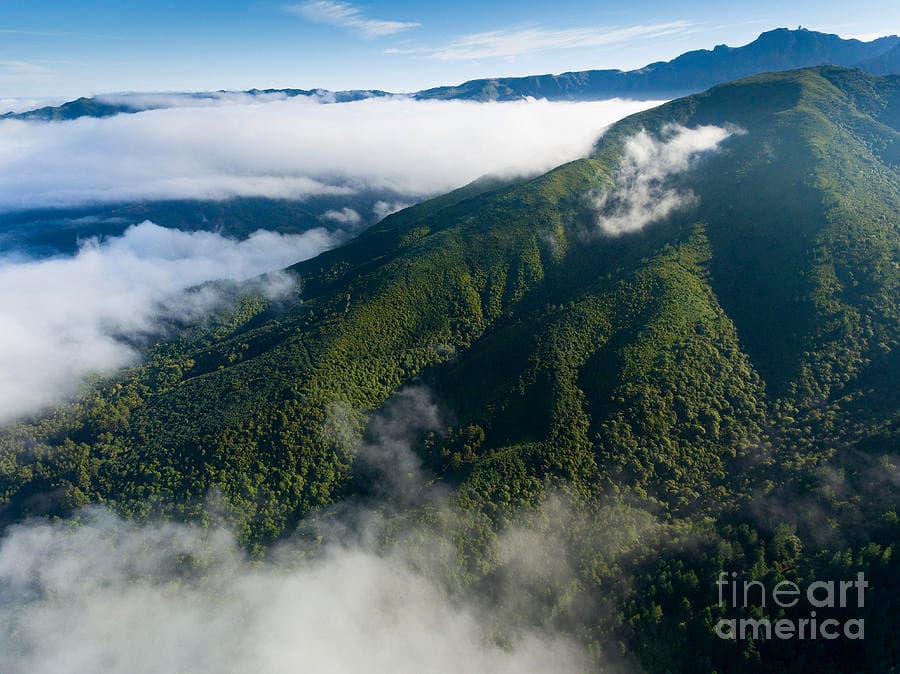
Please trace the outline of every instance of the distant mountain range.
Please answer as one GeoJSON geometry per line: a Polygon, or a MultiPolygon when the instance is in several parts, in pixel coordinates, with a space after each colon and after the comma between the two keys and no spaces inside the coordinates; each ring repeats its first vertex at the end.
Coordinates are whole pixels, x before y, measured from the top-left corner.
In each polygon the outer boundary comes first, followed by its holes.
{"type": "Polygon", "coordinates": [[[188,92],[158,93],[126,93],[83,97],[55,106],[47,106],[19,113],[10,112],[0,115],[0,119],[15,119],[45,121],[61,121],[87,117],[100,118],[123,114],[135,113],[148,110],[197,105],[214,105],[218,102],[243,98],[258,101],[302,97],[316,98],[323,103],[343,103],[372,98],[399,95],[377,90],[332,91],[323,89],[252,89],[244,91],[188,92]]]}
{"type": "Polygon", "coordinates": [[[415,93],[417,99],[514,100],[529,96],[558,100],[592,100],[616,97],[641,98],[671,98],[698,92],[724,82],[766,72],[782,71],[828,64],[858,68],[868,71],[870,67],[882,74],[898,73],[898,49],[900,36],[884,37],[868,42],[802,29],[779,28],[761,34],[754,42],[741,47],[717,46],[711,50],[690,51],[668,62],[656,62],[639,69],[628,71],[610,69],[573,72],[551,75],[473,80],[454,87],[440,87],[415,93]],[[882,60],[891,51],[894,57],[882,60]]]}
{"type": "Polygon", "coordinates": [[[553,100],[600,100],[618,97],[637,99],[673,98],[699,92],[720,83],[765,72],[789,70],[829,64],[857,68],[878,75],[900,73],[900,37],[894,35],[867,42],[804,29],[779,28],[763,33],[752,43],[739,47],[717,46],[713,49],[688,52],[668,62],[656,62],[632,71],[605,69],[519,77],[477,79],[455,86],[444,86],[411,93],[396,94],[379,90],[332,91],[324,89],[255,89],[239,92],[224,91],[169,94],[124,94],[81,98],[62,104],[19,113],[7,113],[0,118],[50,121],[109,116],[188,104],[213,104],[219,99],[240,96],[281,98],[314,97],[325,103],[351,102],[373,97],[404,96],[419,100],[509,101],[532,97],[553,100]]]}
{"type": "Polygon", "coordinates": [[[879,75],[896,74],[900,73],[900,45],[896,45],[892,48],[858,65],[859,68],[870,73],[879,75]]]}

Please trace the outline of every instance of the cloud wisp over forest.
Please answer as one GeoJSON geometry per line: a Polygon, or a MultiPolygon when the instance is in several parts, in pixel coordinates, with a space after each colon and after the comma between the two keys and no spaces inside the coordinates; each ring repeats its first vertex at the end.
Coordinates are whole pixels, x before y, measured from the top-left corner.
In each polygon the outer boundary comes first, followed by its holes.
{"type": "MultiPolygon", "coordinates": [[[[76,255],[38,260],[0,257],[0,362],[0,423],[60,402],[75,394],[88,374],[108,374],[137,360],[136,344],[161,336],[162,326],[171,321],[199,320],[227,299],[216,287],[193,288],[212,280],[246,281],[313,256],[335,245],[338,236],[318,228],[299,235],[286,235],[260,230],[241,242],[210,232],[181,232],[146,222],[129,228],[121,237],[85,241],[76,255]]],[[[274,295],[292,291],[296,282],[285,274],[274,274],[253,282],[252,288],[274,295]]]]}
{"type": "Polygon", "coordinates": [[[627,140],[612,188],[596,192],[591,195],[592,203],[597,212],[597,225],[602,233],[613,236],[637,231],[652,223],[663,219],[678,210],[691,204],[696,198],[691,192],[672,187],[668,179],[689,170],[697,157],[705,153],[717,151],[721,143],[739,131],[715,126],[700,126],[692,129],[676,125],[666,125],[658,138],[643,130],[627,140]]]}
{"type": "MultiPolygon", "coordinates": [[[[440,428],[441,411],[428,390],[417,386],[400,392],[369,419],[365,437],[350,420],[359,410],[338,410],[328,425],[369,470],[397,472],[397,464],[405,467],[402,484],[385,483],[385,491],[373,500],[321,514],[314,526],[318,543],[299,535],[275,548],[264,562],[248,558],[224,523],[206,527],[168,522],[128,522],[99,507],[81,511],[75,521],[26,523],[12,528],[0,542],[0,645],[9,673],[49,674],[63,669],[74,674],[129,671],[135,674],[174,671],[222,674],[251,671],[273,674],[301,671],[332,672],[491,672],[515,674],[585,671],[588,653],[561,633],[536,621],[540,602],[529,600],[518,584],[498,579],[489,599],[461,588],[453,580],[455,559],[453,507],[446,493],[431,488],[414,449],[425,433],[440,428]],[[394,522],[390,502],[400,493],[404,508],[427,506],[446,526],[394,522]]],[[[542,585],[550,572],[553,580],[543,592],[564,592],[575,578],[552,535],[533,525],[519,522],[496,539],[496,560],[513,575],[542,585]]],[[[539,519],[551,518],[562,511],[549,501],[539,519]]]]}

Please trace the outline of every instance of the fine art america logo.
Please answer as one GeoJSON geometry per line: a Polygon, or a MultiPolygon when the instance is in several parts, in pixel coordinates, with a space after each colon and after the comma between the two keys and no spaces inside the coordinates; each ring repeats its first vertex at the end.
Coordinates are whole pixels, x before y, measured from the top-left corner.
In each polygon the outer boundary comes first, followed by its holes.
{"type": "Polygon", "coordinates": [[[851,609],[838,612],[842,615],[865,606],[865,592],[870,585],[861,571],[855,581],[816,580],[804,588],[791,581],[780,581],[770,589],[758,580],[737,580],[738,573],[721,571],[717,581],[719,605],[727,610],[777,612],[781,609],[796,609],[803,617],[758,618],[741,617],[720,619],[714,629],[719,638],[730,640],[757,639],[824,639],[831,640],[841,638],[860,640],[865,638],[865,619],[858,617],[837,618],[835,609],[851,609]],[[820,615],[819,611],[835,614],[830,617],[820,615]]]}

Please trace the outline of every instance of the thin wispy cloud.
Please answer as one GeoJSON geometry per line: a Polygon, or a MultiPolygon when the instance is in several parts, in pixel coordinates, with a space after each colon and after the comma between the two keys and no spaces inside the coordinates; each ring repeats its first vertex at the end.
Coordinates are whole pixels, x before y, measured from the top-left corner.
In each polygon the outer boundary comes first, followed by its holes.
{"type": "Polygon", "coordinates": [[[51,74],[47,68],[31,62],[16,60],[0,60],[0,78],[9,79],[32,79],[45,78],[51,74]]]}
{"type": "Polygon", "coordinates": [[[471,34],[458,38],[443,46],[434,48],[388,49],[386,53],[418,53],[434,59],[450,61],[496,58],[513,58],[548,51],[593,48],[622,43],[635,39],[656,37],[687,32],[694,25],[686,20],[661,23],[620,27],[592,27],[565,29],[550,29],[535,27],[489,31],[471,34]]]}
{"type": "Polygon", "coordinates": [[[367,38],[377,38],[396,34],[420,26],[418,22],[378,19],[366,17],[358,7],[338,0],[310,0],[310,1],[285,7],[288,11],[313,22],[345,28],[357,33],[367,38]]]}

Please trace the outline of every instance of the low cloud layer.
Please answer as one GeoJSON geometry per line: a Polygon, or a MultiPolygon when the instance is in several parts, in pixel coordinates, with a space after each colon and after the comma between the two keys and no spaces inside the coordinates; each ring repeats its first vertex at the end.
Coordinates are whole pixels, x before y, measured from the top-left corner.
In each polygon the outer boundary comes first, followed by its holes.
{"type": "Polygon", "coordinates": [[[553,635],[527,632],[507,648],[496,644],[485,630],[487,620],[475,606],[452,600],[436,582],[422,575],[398,552],[379,552],[363,545],[335,545],[306,562],[257,565],[249,564],[226,529],[206,530],[175,524],[134,526],[97,511],[86,515],[86,524],[77,528],[47,524],[18,528],[3,541],[0,553],[0,659],[8,674],[79,674],[189,672],[196,674],[259,674],[371,672],[397,674],[480,672],[517,674],[583,671],[583,654],[569,642],[553,635]]]}
{"type": "MultiPolygon", "coordinates": [[[[266,562],[253,562],[246,557],[227,528],[167,523],[128,523],[98,508],[80,512],[78,522],[34,523],[16,526],[0,542],[0,667],[11,674],[79,674],[189,672],[196,674],[260,674],[369,672],[391,674],[478,672],[529,674],[582,672],[588,669],[587,651],[562,635],[530,619],[543,610],[522,589],[541,588],[537,596],[563,591],[576,581],[561,557],[560,543],[534,523],[522,522],[498,539],[497,558],[509,571],[489,597],[460,590],[446,573],[458,563],[452,533],[421,524],[389,525],[379,496],[367,506],[337,508],[312,522],[323,543],[307,544],[301,536],[274,549],[266,562]]],[[[425,388],[403,390],[369,421],[365,434],[360,434],[360,411],[336,407],[327,432],[336,433],[336,441],[351,444],[370,470],[396,473],[403,479],[382,483],[385,499],[402,493],[404,506],[413,507],[424,498],[452,521],[451,505],[429,486],[414,449],[423,432],[440,428],[440,411],[425,388]]],[[[549,520],[554,527],[571,521],[571,514],[552,501],[549,520]]]]}
{"type": "MultiPolygon", "coordinates": [[[[287,100],[292,97],[283,92],[278,92],[250,94],[237,91],[217,91],[215,92],[187,93],[175,92],[146,93],[134,92],[102,94],[95,97],[96,101],[106,104],[124,106],[134,111],[173,108],[196,107],[200,108],[233,105],[259,105],[271,102],[287,100]]],[[[320,97],[310,97],[304,96],[298,100],[313,103],[322,101],[320,97]]]]}
{"type": "MultiPolygon", "coordinates": [[[[241,242],[208,232],[186,233],[147,222],[128,228],[122,236],[103,241],[87,240],[75,256],[37,260],[0,258],[0,422],[37,411],[73,395],[86,375],[93,373],[107,374],[136,360],[133,340],[158,335],[160,321],[195,318],[217,305],[221,298],[214,291],[185,293],[187,289],[212,280],[244,281],[285,267],[334,246],[338,236],[319,228],[300,235],[285,235],[260,230],[241,242]]],[[[294,286],[285,274],[268,276],[264,290],[277,293],[294,286]]]]}
{"type": "Polygon", "coordinates": [[[544,170],[587,153],[605,127],[624,116],[651,106],[655,103],[617,100],[585,103],[530,101],[485,104],[459,101],[415,101],[405,98],[371,99],[335,106],[318,104],[305,97],[261,103],[163,109],[102,119],[84,118],[68,122],[0,121],[0,211],[165,199],[220,199],[242,196],[301,199],[310,195],[351,193],[365,188],[391,190],[412,200],[451,189],[489,173],[528,174],[544,170]]]}
{"type": "MultiPolygon", "coordinates": [[[[198,108],[221,107],[239,105],[253,105],[257,106],[280,101],[293,101],[297,104],[328,104],[346,101],[346,95],[353,93],[355,100],[373,96],[404,98],[405,95],[386,94],[369,90],[355,90],[351,92],[339,92],[323,89],[307,90],[307,93],[301,93],[297,90],[286,90],[226,91],[186,92],[130,92],[99,94],[92,98],[98,102],[111,105],[122,106],[133,112],[172,108],[198,108]]],[[[31,110],[38,106],[34,105],[21,110],[31,110]]],[[[65,101],[58,101],[55,105],[65,101]]]]}
{"type": "Polygon", "coordinates": [[[688,191],[680,191],[667,185],[667,179],[688,170],[696,156],[717,150],[722,142],[735,133],[735,130],[712,126],[702,126],[692,129],[677,125],[666,125],[657,139],[643,130],[626,142],[613,188],[590,196],[597,211],[597,225],[603,233],[614,236],[639,230],[649,224],[663,219],[694,201],[694,195],[688,191]]]}

